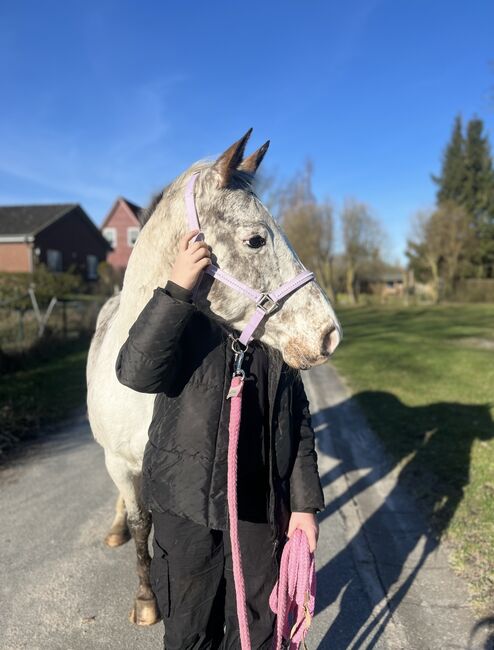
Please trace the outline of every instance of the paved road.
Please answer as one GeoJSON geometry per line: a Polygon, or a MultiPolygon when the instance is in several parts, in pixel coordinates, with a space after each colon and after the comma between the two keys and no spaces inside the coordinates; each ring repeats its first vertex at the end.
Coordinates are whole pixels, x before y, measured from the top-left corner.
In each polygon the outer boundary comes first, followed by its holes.
{"type": "MultiPolygon", "coordinates": [[[[492,647],[483,628],[469,642],[475,624],[468,606],[465,586],[450,572],[443,550],[435,548],[425,533],[425,527],[411,500],[398,486],[382,450],[332,368],[327,365],[305,374],[318,440],[320,469],[328,509],[321,515],[321,532],[317,558],[318,572],[317,614],[309,638],[309,647],[336,650],[351,648],[374,648],[378,650],[414,650],[485,649],[492,647]]],[[[32,445],[23,459],[0,471],[0,600],[0,649],[5,650],[141,650],[162,648],[163,624],[139,630],[126,620],[136,583],[133,571],[134,556],[131,544],[111,550],[102,543],[113,514],[116,491],[105,470],[102,449],[93,440],[83,412],[80,416],[40,442],[32,445]]]]}

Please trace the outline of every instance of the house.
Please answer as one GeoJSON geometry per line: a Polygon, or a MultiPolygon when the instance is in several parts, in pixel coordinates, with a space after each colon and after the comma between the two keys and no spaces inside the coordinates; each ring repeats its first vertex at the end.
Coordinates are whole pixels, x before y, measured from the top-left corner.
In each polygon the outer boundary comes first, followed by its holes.
{"type": "Polygon", "coordinates": [[[67,271],[72,265],[88,280],[94,280],[98,278],[97,269],[98,263],[105,260],[111,248],[97,227],[79,204],[51,204],[49,205],[34,205],[0,206],[0,271],[13,272],[33,272],[37,264],[44,263],[53,272],[67,271]]]}
{"type": "Polygon", "coordinates": [[[137,239],[141,226],[139,219],[141,208],[135,204],[122,197],[118,197],[103,222],[100,228],[103,235],[111,245],[113,249],[108,256],[107,260],[110,265],[116,269],[123,270],[126,268],[134,244],[137,239]]]}
{"type": "Polygon", "coordinates": [[[402,298],[405,294],[408,280],[407,276],[407,272],[399,268],[390,267],[381,273],[366,278],[363,283],[365,292],[380,296],[381,302],[385,302],[387,298],[397,297],[402,298]]]}

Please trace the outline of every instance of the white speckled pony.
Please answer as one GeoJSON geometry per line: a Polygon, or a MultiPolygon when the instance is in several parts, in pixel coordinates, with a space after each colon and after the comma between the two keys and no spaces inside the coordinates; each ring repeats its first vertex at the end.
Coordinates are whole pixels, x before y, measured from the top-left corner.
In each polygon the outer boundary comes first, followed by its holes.
{"type": "MultiPolygon", "coordinates": [[[[216,161],[196,163],[169,185],[153,202],[143,216],[143,226],[130,257],[120,294],[109,299],[101,309],[89,351],[87,366],[87,402],[90,425],[94,436],[104,449],[106,467],[119,492],[115,518],[105,541],[111,547],[123,544],[132,536],[136,544],[139,584],[130,620],[143,626],[159,621],[157,605],[150,586],[148,540],[151,526],[150,515],[139,501],[142,460],[153,410],[155,396],[134,391],[118,382],[115,371],[116,356],[128,335],[128,331],[150,298],[155,287],[165,285],[178,250],[178,242],[188,229],[183,191],[192,173],[200,172],[195,187],[196,205],[201,224],[218,266],[253,288],[266,293],[298,274],[304,267],[277,224],[254,192],[251,183],[268,147],[269,142],[247,158],[242,158],[250,132],[226,150],[216,161]],[[262,247],[250,245],[259,235],[266,243],[262,247]]],[[[257,331],[256,337],[280,351],[288,364],[296,368],[307,368],[325,362],[341,340],[341,328],[329,300],[317,283],[311,282],[286,299],[281,309],[269,316],[257,331]]],[[[202,282],[196,301],[198,308],[212,316],[224,320],[240,331],[246,325],[255,306],[250,299],[219,282],[202,282]]]]}

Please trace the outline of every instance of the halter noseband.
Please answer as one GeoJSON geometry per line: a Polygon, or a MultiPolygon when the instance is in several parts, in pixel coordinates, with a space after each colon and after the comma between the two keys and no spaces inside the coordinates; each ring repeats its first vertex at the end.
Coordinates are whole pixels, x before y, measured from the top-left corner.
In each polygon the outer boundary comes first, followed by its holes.
{"type": "MultiPolygon", "coordinates": [[[[252,339],[253,334],[264,318],[268,316],[279,307],[279,300],[292,293],[314,279],[314,273],[308,270],[303,271],[290,280],[284,283],[274,290],[267,292],[260,292],[243,283],[214,264],[210,264],[204,271],[208,274],[252,300],[256,304],[256,309],[238,339],[245,347],[252,339]]],[[[195,172],[188,181],[185,192],[185,199],[188,223],[191,230],[200,228],[194,197],[194,188],[199,172],[195,172]]],[[[194,242],[200,238],[201,232],[194,238],[194,242]]]]}

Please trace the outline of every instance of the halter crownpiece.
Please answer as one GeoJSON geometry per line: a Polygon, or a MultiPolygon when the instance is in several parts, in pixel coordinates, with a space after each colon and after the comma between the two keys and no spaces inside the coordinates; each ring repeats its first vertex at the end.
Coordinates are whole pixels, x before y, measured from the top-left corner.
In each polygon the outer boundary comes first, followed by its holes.
{"type": "MultiPolygon", "coordinates": [[[[256,309],[238,339],[245,347],[252,339],[254,333],[264,318],[278,309],[280,300],[314,279],[314,273],[308,270],[303,271],[290,280],[284,283],[274,290],[267,292],[260,292],[243,283],[214,264],[210,264],[205,270],[209,275],[246,296],[255,303],[256,309]]],[[[191,230],[196,229],[200,230],[200,226],[194,199],[194,188],[199,172],[195,172],[187,182],[185,193],[185,200],[188,223],[191,230]]],[[[194,237],[194,241],[202,240],[203,236],[201,232],[194,237]]]]}

